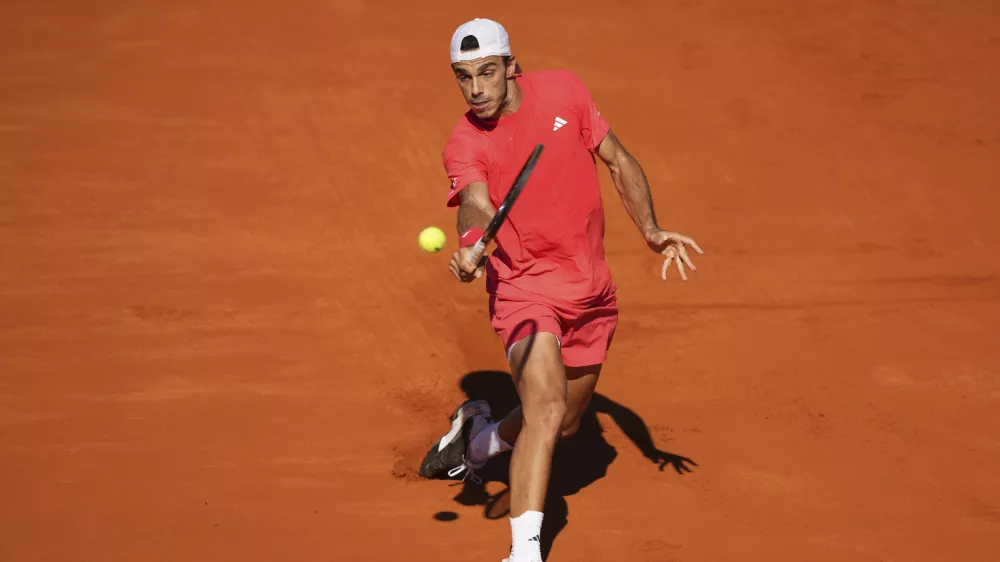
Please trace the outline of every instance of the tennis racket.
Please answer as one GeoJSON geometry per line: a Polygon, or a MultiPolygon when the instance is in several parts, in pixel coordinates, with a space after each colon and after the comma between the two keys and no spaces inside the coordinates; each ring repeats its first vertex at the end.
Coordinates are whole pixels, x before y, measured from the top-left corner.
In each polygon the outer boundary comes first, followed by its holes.
{"type": "Polygon", "coordinates": [[[543,144],[537,144],[516,178],[514,183],[502,202],[486,229],[484,234],[472,249],[471,261],[482,265],[483,254],[487,246],[492,242],[524,187],[530,176],[544,148],[543,144]]]}

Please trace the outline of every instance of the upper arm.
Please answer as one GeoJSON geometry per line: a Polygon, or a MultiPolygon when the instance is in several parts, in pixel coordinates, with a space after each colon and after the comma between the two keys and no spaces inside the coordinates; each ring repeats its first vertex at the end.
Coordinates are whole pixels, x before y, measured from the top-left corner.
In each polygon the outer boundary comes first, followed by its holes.
{"type": "Polygon", "coordinates": [[[596,153],[607,166],[612,173],[616,173],[620,169],[620,165],[622,161],[628,154],[626,150],[622,145],[613,132],[609,130],[607,134],[597,147],[596,153]]]}
{"type": "Polygon", "coordinates": [[[486,166],[482,156],[482,152],[476,141],[476,137],[462,131],[456,131],[446,145],[442,155],[444,166],[450,182],[449,191],[447,197],[447,206],[452,207],[457,206],[460,202],[459,194],[474,184],[480,183],[486,185],[487,179],[486,166]]]}

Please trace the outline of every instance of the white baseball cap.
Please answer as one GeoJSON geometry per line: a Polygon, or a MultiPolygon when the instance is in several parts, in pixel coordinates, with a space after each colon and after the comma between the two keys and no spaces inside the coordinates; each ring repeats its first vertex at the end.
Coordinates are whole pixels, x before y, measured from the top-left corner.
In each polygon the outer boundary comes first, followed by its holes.
{"type": "MultiPolygon", "coordinates": [[[[512,56],[508,34],[504,27],[498,22],[488,19],[476,18],[459,26],[453,35],[451,42],[451,63],[478,59],[490,56],[512,56]],[[461,47],[463,39],[471,35],[477,40],[479,48],[475,50],[462,51],[461,47]]],[[[520,73],[521,69],[519,63],[516,63],[516,72],[520,73]]]]}

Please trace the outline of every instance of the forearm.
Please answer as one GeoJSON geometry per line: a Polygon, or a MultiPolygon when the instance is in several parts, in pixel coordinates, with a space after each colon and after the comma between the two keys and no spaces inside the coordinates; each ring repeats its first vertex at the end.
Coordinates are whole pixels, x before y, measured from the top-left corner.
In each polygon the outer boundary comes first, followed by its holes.
{"type": "Polygon", "coordinates": [[[623,150],[618,156],[614,166],[610,167],[611,176],[627,212],[644,236],[651,231],[658,229],[652,198],[647,179],[638,161],[630,154],[623,150]]]}
{"type": "Polygon", "coordinates": [[[458,209],[458,233],[461,234],[471,228],[477,228],[481,230],[485,230],[490,221],[494,216],[473,201],[470,201],[461,205],[458,209]]]}
{"type": "Polygon", "coordinates": [[[495,213],[495,209],[490,206],[485,205],[476,199],[471,197],[462,201],[457,214],[457,228],[460,235],[471,228],[485,230],[495,213]]]}

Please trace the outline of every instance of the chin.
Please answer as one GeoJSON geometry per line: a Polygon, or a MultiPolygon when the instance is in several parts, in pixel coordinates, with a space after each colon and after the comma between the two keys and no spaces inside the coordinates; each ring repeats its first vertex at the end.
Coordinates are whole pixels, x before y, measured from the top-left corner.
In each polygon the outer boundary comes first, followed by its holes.
{"type": "Polygon", "coordinates": [[[473,112],[478,118],[487,120],[492,119],[495,117],[498,108],[493,106],[492,104],[482,109],[477,109],[470,106],[473,112]]]}

